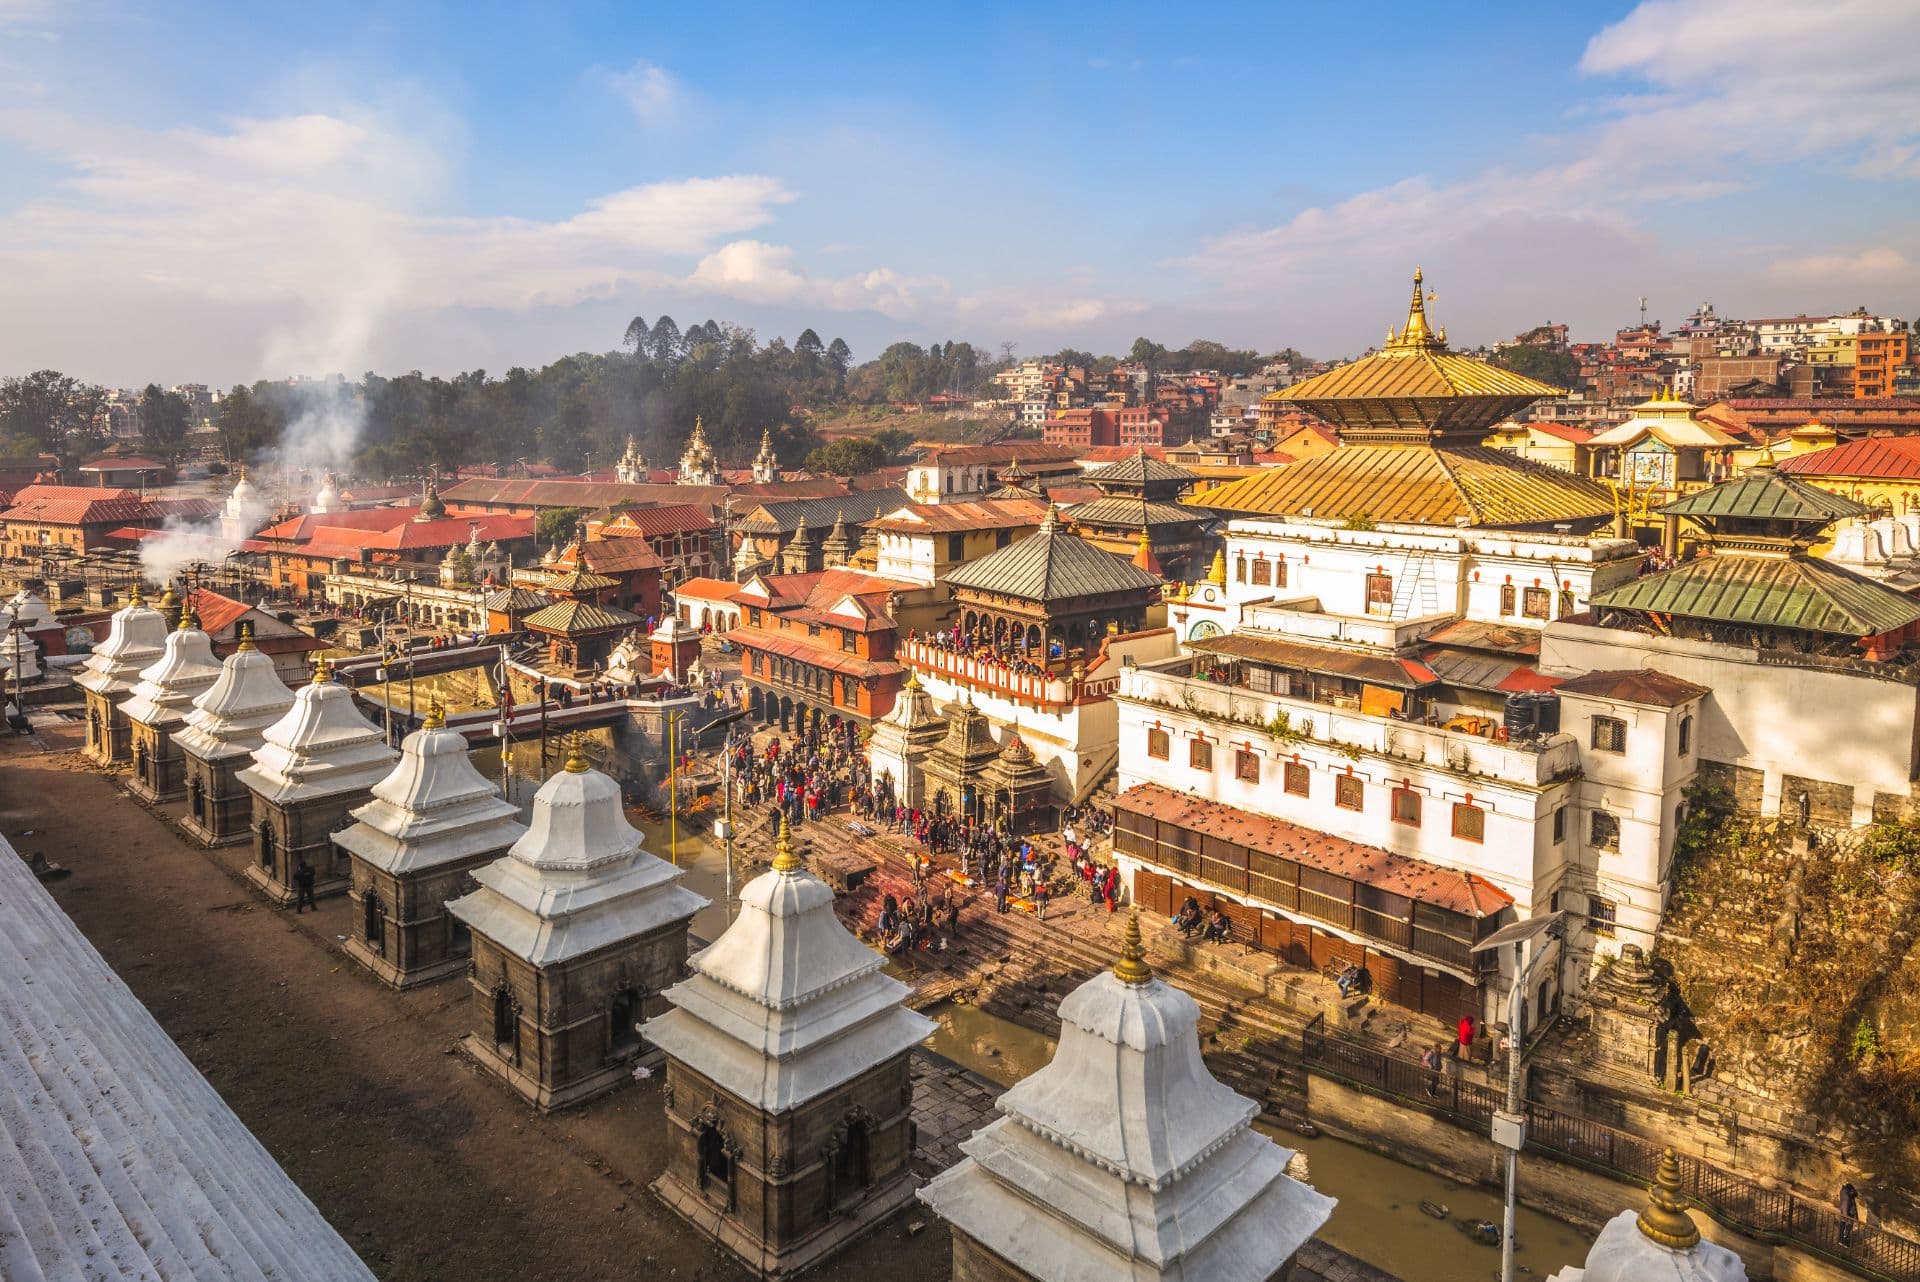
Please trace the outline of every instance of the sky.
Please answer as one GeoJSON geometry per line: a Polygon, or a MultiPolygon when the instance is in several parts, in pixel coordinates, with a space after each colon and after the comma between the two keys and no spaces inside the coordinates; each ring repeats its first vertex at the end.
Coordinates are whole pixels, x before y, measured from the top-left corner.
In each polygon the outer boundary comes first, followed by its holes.
{"type": "Polygon", "coordinates": [[[536,366],[570,352],[613,350],[631,318],[720,319],[791,339],[807,325],[870,358],[889,341],[965,339],[990,349],[1123,351],[1137,335],[1333,356],[1358,352],[1401,322],[1416,263],[1456,344],[1492,341],[1552,320],[1594,339],[1647,314],[1673,325],[1703,301],[1736,316],[1853,309],[1910,317],[1920,311],[1920,10],[1914,0],[1647,0],[1644,4],[1062,5],[491,3],[166,4],[111,0],[0,0],[0,375],[48,366],[109,385],[536,366]]]}

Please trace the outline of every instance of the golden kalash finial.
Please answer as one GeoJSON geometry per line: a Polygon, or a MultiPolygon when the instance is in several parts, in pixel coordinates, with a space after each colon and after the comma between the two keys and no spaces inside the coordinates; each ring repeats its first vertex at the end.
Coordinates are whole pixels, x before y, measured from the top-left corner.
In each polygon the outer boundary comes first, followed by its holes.
{"type": "Polygon", "coordinates": [[[315,662],[312,679],[314,684],[324,684],[333,681],[332,662],[327,656],[323,655],[315,662]]]}
{"type": "Polygon", "coordinates": [[[1699,1232],[1686,1210],[1681,1193],[1680,1173],[1676,1153],[1672,1147],[1667,1147],[1662,1154],[1655,1179],[1649,1187],[1650,1203],[1637,1218],[1637,1226],[1646,1237],[1658,1244],[1676,1250],[1686,1250],[1699,1242],[1699,1232]]]}
{"type": "Polygon", "coordinates": [[[137,575],[131,585],[128,603],[130,608],[144,607],[141,580],[137,575]]]}
{"type": "Polygon", "coordinates": [[[1055,533],[1058,528],[1059,512],[1057,502],[1050,499],[1040,529],[1042,533],[1055,533]]]}
{"type": "Polygon", "coordinates": [[[1208,581],[1213,584],[1224,587],[1227,581],[1227,568],[1223,547],[1216,551],[1208,573],[1208,581]]]}
{"type": "Polygon", "coordinates": [[[1113,969],[1113,974],[1124,984],[1131,986],[1145,985],[1154,977],[1147,962],[1136,906],[1130,913],[1119,959],[1113,969]]]}
{"type": "Polygon", "coordinates": [[[178,599],[173,582],[169,581],[160,603],[160,611],[164,614],[171,614],[178,603],[178,599]]]}
{"type": "Polygon", "coordinates": [[[182,601],[177,624],[177,631],[187,631],[198,627],[198,619],[192,605],[190,592],[182,601]]]}
{"type": "Polygon", "coordinates": [[[905,684],[904,688],[909,691],[917,691],[923,688],[918,677],[917,670],[910,669],[908,678],[905,684]]]}
{"type": "Polygon", "coordinates": [[[776,852],[771,864],[772,871],[783,873],[797,871],[803,867],[802,860],[792,849],[788,821],[783,812],[776,844],[776,852]]]}
{"type": "Polygon", "coordinates": [[[585,754],[580,733],[576,732],[570,737],[568,754],[563,767],[569,773],[583,773],[591,769],[591,764],[585,754]]]}
{"type": "Polygon", "coordinates": [[[445,709],[441,701],[436,697],[430,701],[428,711],[420,726],[424,730],[437,730],[444,729],[446,725],[445,709]]]}
{"type": "Polygon", "coordinates": [[[1396,335],[1390,334],[1389,347],[1406,348],[1421,348],[1439,345],[1438,341],[1429,326],[1426,311],[1427,296],[1423,288],[1424,273],[1417,266],[1413,279],[1412,294],[1408,318],[1405,327],[1396,335]]]}
{"type": "Polygon", "coordinates": [[[240,639],[237,650],[250,652],[255,650],[253,623],[249,621],[241,623],[239,627],[240,639]]]}

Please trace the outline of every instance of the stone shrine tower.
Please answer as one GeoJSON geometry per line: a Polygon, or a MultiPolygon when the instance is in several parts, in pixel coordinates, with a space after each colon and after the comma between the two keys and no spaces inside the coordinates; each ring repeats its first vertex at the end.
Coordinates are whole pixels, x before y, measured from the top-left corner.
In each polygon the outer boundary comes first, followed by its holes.
{"type": "Polygon", "coordinates": [[[145,604],[137,578],[132,586],[128,604],[113,615],[107,640],[93,650],[76,682],[85,692],[87,723],[86,751],[97,763],[111,765],[130,759],[131,739],[129,725],[118,708],[131,694],[142,671],[163,656],[169,626],[165,615],[145,604]]]}
{"type": "Polygon", "coordinates": [[[562,1108],[611,1089],[629,1076],[634,1062],[649,1054],[636,1025],[665,1006],[660,993],[684,972],[689,921],[708,901],[679,885],[683,872],[643,850],[641,834],[625,820],[618,782],[591,768],[576,741],[564,766],[534,796],[530,828],[502,858],[472,873],[480,888],[445,907],[472,932],[472,959],[468,969],[477,1028],[462,1044],[478,1063],[544,1112],[562,1108]]]}
{"type": "Polygon", "coordinates": [[[222,674],[222,666],[213,654],[209,636],[200,628],[189,603],[182,603],[178,628],[167,637],[162,658],[142,671],[140,682],[119,709],[130,725],[130,752],[135,776],[129,781],[129,791],[147,802],[173,801],[184,795],[186,784],[185,757],[172,735],[181,727],[196,698],[209,689],[222,674]]]}
{"type": "Polygon", "coordinates": [[[471,945],[466,925],[445,912],[446,901],[474,890],[472,871],[503,856],[527,830],[517,820],[518,810],[472,765],[465,736],[446,727],[444,708],[435,700],[419,730],[405,737],[394,771],[372,788],[372,801],[353,812],[355,823],[332,838],[350,856],[350,896],[356,909],[344,951],[388,985],[403,989],[449,976],[465,968],[471,945]]]}
{"type": "Polygon", "coordinates": [[[243,624],[239,647],[224,662],[219,678],[197,698],[173,738],[183,753],[189,813],[180,821],[184,830],[207,846],[219,846],[245,840],[251,835],[252,795],[235,777],[236,769],[251,762],[252,753],[262,745],[264,731],[280,719],[292,705],[294,693],[281,681],[270,657],[256,649],[249,624],[243,624]]]}
{"type": "Polygon", "coordinates": [[[639,450],[636,437],[629,433],[624,453],[615,465],[616,480],[621,483],[633,484],[647,482],[649,475],[649,464],[644,454],[639,450]]]}
{"type": "Polygon", "coordinates": [[[932,698],[922,686],[916,672],[910,672],[889,713],[874,724],[867,749],[870,772],[877,786],[884,788],[891,784],[892,801],[911,809],[926,807],[928,801],[924,763],[929,751],[946,736],[946,722],[937,715],[932,698]]]}
{"type": "Polygon", "coordinates": [[[239,476],[224,506],[220,520],[220,536],[223,541],[235,545],[255,534],[259,521],[266,515],[266,505],[258,490],[248,478],[243,464],[239,470],[239,476]]]}
{"type": "Polygon", "coordinates": [[[705,436],[702,421],[697,415],[692,433],[681,458],[677,480],[678,484],[709,486],[719,483],[717,459],[705,436]]]}
{"type": "Polygon", "coordinates": [[[251,792],[254,857],[247,871],[248,879],[282,904],[296,898],[296,874],[304,864],[314,869],[316,897],[341,893],[349,887],[347,858],[332,841],[332,832],[348,825],[351,809],[368,801],[371,787],[385,777],[398,755],[384,740],[381,731],[358,712],[348,689],[333,680],[329,663],[324,658],[316,665],[312,682],[297,692],[288,711],[265,731],[250,764],[235,771],[235,778],[251,792]]]}
{"type": "Polygon", "coordinates": [[[687,681],[689,669],[698,661],[701,645],[700,634],[678,618],[677,614],[667,611],[649,637],[651,672],[656,675],[672,674],[677,681],[687,681]]]}
{"type": "Polygon", "coordinates": [[[665,994],[675,1009],[645,1025],[644,1034],[667,1054],[668,1166],[652,1188],[673,1210],[730,1249],[758,1277],[789,1278],[841,1248],[912,1199],[910,1051],[936,1027],[902,1005],[907,986],[882,973],[886,959],[851,935],[834,914],[832,889],[802,868],[783,822],[772,868],[743,888],[738,918],[718,939],[688,962],[693,974],[665,994]]]}
{"type": "Polygon", "coordinates": [[[955,1282],[1278,1282],[1292,1276],[1295,1254],[1329,1219],[1335,1200],[1285,1175],[1290,1152],[1250,1128],[1259,1106],[1213,1079],[1201,1058],[1197,1033],[1198,1007],[1190,996],[1155,978],[1145,963],[1136,915],[1129,923],[1126,943],[1113,972],[1097,975],[1062,1000],[1059,1044],[1051,1063],[1009,1089],[997,1103],[1002,1116],[961,1144],[968,1157],[921,1189],[920,1199],[952,1225],[955,1282]]]}
{"type": "Polygon", "coordinates": [[[776,483],[781,480],[779,462],[772,445],[770,429],[764,429],[759,449],[752,463],[752,475],[754,483],[763,485],[776,483]]]}

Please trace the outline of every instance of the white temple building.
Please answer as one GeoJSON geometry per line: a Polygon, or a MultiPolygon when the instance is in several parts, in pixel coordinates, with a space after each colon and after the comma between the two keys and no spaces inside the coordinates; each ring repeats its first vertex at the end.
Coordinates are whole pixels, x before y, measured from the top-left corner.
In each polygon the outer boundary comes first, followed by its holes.
{"type": "Polygon", "coordinates": [[[130,752],[130,728],[118,708],[138,682],[140,672],[163,656],[169,626],[164,614],[145,604],[137,580],[133,585],[128,604],[113,614],[107,639],[94,648],[76,682],[85,692],[87,708],[87,752],[103,765],[127,760],[130,752]]]}
{"type": "Polygon", "coordinates": [[[330,471],[324,474],[322,486],[309,509],[310,514],[328,514],[342,510],[342,500],[334,473],[330,471]]]}
{"type": "Polygon", "coordinates": [[[464,1043],[477,1061],[543,1110],[573,1104],[620,1082],[643,1051],[635,1025],[681,972],[687,952],[687,927],[708,900],[680,885],[684,871],[644,851],[641,833],[625,819],[619,783],[589,766],[576,741],[563,769],[547,780],[534,796],[530,826],[501,858],[471,874],[479,888],[445,906],[472,933],[473,964],[469,969],[482,1028],[464,1043]]]}
{"type": "Polygon", "coordinates": [[[207,691],[223,673],[222,664],[214,656],[209,635],[200,628],[190,606],[183,603],[178,627],[167,637],[162,658],[142,671],[140,680],[119,710],[131,727],[134,776],[129,789],[147,801],[171,800],[185,793],[184,755],[171,736],[182,725],[196,698],[207,691]]]}
{"type": "Polygon", "coordinates": [[[27,624],[23,621],[15,627],[8,616],[0,616],[0,654],[0,671],[5,671],[9,685],[16,675],[22,682],[36,679],[42,675],[38,646],[27,634],[27,624]]]}
{"type": "Polygon", "coordinates": [[[57,622],[53,612],[42,597],[28,589],[23,588],[7,601],[7,613],[17,618],[20,627],[29,630],[48,626],[57,622]]]}
{"type": "Polygon", "coordinates": [[[301,864],[313,867],[318,896],[346,890],[348,863],[331,839],[332,832],[347,825],[350,810],[368,799],[371,787],[386,776],[398,755],[384,740],[381,730],[358,712],[348,688],[334,681],[325,660],[316,667],[312,682],[298,691],[288,711],[264,732],[251,764],[236,771],[234,777],[252,793],[255,857],[248,869],[248,878],[281,901],[292,900],[301,864]]]}
{"type": "Polygon", "coordinates": [[[720,483],[717,459],[705,436],[702,420],[697,417],[681,459],[676,479],[679,484],[708,486],[720,483]]]}
{"type": "Polygon", "coordinates": [[[248,477],[243,465],[239,470],[239,476],[224,505],[220,520],[221,539],[231,543],[237,543],[252,536],[267,510],[264,498],[248,477]]]}
{"type": "Polygon", "coordinates": [[[1190,996],[1154,977],[1144,959],[1136,915],[1118,965],[1088,981],[1062,1001],[1060,1039],[1052,1062],[1009,1089],[997,1103],[1004,1115],[961,1144],[968,1157],[930,1182],[919,1197],[954,1228],[954,1276],[1034,1279],[1049,1282],[1261,1282],[1288,1277],[1298,1249],[1327,1222],[1336,1201],[1285,1175],[1291,1152],[1250,1128],[1259,1106],[1215,1080],[1202,1062],[1197,1032],[1199,1006],[1190,996]]]}
{"type": "Polygon", "coordinates": [[[445,912],[446,900],[468,889],[466,873],[503,855],[528,830],[517,821],[518,810],[472,764],[465,735],[446,727],[443,707],[435,700],[421,729],[407,736],[392,772],[372,788],[372,800],[352,812],[356,823],[332,837],[353,862],[350,895],[357,909],[344,950],[385,982],[402,988],[452,974],[464,968],[469,951],[466,926],[445,912]]]}
{"type": "Polygon", "coordinates": [[[665,993],[675,1009],[645,1024],[643,1034],[668,1056],[668,1163],[654,1190],[676,1211],[767,1277],[788,1277],[823,1258],[912,1199],[910,1050],[934,1031],[934,1022],[904,1007],[907,985],[884,973],[886,958],[852,935],[834,913],[832,888],[806,870],[792,850],[784,822],[772,867],[743,888],[736,920],[714,943],[688,960],[691,975],[665,993]]]}
{"type": "Polygon", "coordinates": [[[281,1282],[372,1282],[373,1275],[61,910],[11,845],[0,837],[0,1113],[0,1272],[7,1282],[63,1282],[110,1277],[175,1282],[271,1278],[281,1282]]]}
{"type": "Polygon", "coordinates": [[[752,462],[751,472],[753,480],[756,484],[772,484],[781,481],[779,461],[772,444],[770,429],[764,429],[759,449],[752,462]]]}
{"type": "Polygon", "coordinates": [[[250,762],[254,751],[263,746],[264,732],[291,708],[295,694],[279,677],[272,658],[256,648],[249,630],[243,632],[239,647],[223,662],[219,677],[199,696],[172,737],[186,757],[188,812],[181,822],[184,829],[207,845],[219,845],[246,837],[251,821],[251,793],[233,776],[236,769],[250,762]]]}
{"type": "Polygon", "coordinates": [[[1725,1247],[1702,1241],[1682,1199],[1679,1169],[1673,1149],[1666,1149],[1651,1188],[1649,1205],[1639,1213],[1625,1209],[1604,1225],[1588,1254],[1584,1267],[1568,1266],[1552,1276],[1549,1282],[1746,1282],[1748,1275],[1741,1257],[1725,1247]]]}

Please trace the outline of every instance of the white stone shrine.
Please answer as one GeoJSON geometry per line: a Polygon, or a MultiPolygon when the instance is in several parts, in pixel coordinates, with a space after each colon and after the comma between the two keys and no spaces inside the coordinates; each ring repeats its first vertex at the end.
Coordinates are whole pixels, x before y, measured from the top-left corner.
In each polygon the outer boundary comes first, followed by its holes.
{"type": "Polygon", "coordinates": [[[968,1157],[930,1182],[919,1197],[953,1227],[954,1279],[1062,1282],[1268,1282],[1289,1277],[1296,1252],[1327,1222],[1336,1201],[1285,1175],[1291,1152],[1250,1128],[1259,1106],[1215,1080],[1202,1062],[1197,1032],[1199,1006],[1190,996],[1154,977],[1146,964],[1135,916],[1119,964],[1085,983],[1062,1001],[1060,1039],[1052,1062],[1006,1091],[997,1104],[1003,1115],[961,1145],[968,1157]]]}
{"type": "Polygon", "coordinates": [[[239,647],[223,662],[219,677],[199,696],[172,737],[184,755],[189,813],[180,821],[187,832],[207,845],[222,845],[247,838],[251,822],[251,794],[235,777],[236,769],[251,762],[252,754],[264,744],[264,732],[289,711],[295,696],[279,677],[273,660],[256,648],[249,625],[243,624],[239,647]]]}
{"type": "Polygon", "coordinates": [[[108,638],[94,648],[76,682],[85,692],[87,712],[87,752],[101,765],[127,761],[130,754],[130,727],[118,710],[139,680],[140,673],[163,656],[169,625],[164,613],[145,604],[138,580],[133,583],[128,604],[112,616],[108,638]]]}
{"type": "Polygon", "coordinates": [[[1702,1241],[1682,1198],[1679,1165],[1673,1148],[1663,1153],[1650,1193],[1649,1205],[1641,1211],[1623,1210],[1603,1226],[1582,1267],[1568,1266],[1552,1276],[1549,1282],[1746,1282],[1748,1275],[1740,1256],[1725,1247],[1702,1241]]]}
{"type": "Polygon", "coordinates": [[[167,637],[162,657],[140,673],[140,680],[118,711],[129,722],[134,776],[128,790],[149,802],[170,801],[185,795],[185,756],[173,737],[197,699],[217,681],[224,669],[213,653],[209,636],[200,628],[189,604],[182,605],[178,627],[167,637]]]}

